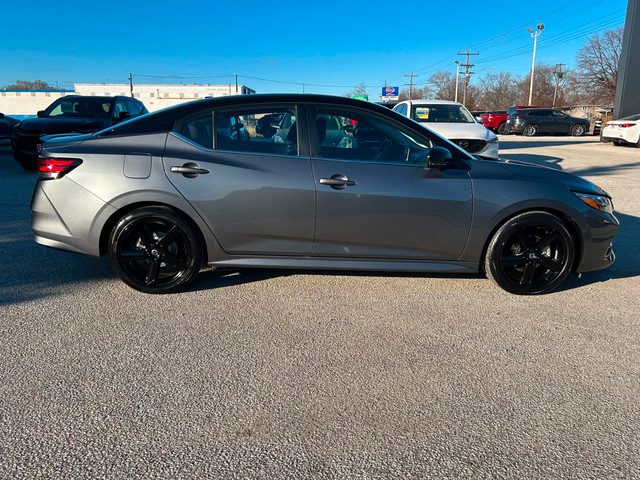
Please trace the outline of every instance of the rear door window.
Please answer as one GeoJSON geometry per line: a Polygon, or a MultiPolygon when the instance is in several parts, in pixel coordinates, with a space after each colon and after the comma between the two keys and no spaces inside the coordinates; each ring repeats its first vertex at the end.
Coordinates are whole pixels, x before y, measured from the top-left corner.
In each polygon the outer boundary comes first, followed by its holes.
{"type": "Polygon", "coordinates": [[[215,149],[249,153],[256,153],[282,155],[299,155],[300,148],[299,135],[300,128],[296,108],[292,106],[250,106],[242,108],[215,112],[215,149]]]}

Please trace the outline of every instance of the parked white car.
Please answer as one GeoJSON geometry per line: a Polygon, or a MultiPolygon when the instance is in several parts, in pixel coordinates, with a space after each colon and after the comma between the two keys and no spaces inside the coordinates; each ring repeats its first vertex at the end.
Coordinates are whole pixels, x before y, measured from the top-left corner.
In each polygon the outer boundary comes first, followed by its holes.
{"type": "Polygon", "coordinates": [[[601,133],[601,142],[611,142],[615,145],[628,144],[636,145],[640,149],[640,114],[635,114],[613,121],[607,122],[601,133]]]}
{"type": "Polygon", "coordinates": [[[424,126],[458,145],[469,153],[488,157],[497,158],[499,146],[497,135],[492,132],[476,121],[469,111],[462,104],[453,101],[439,100],[409,100],[398,103],[393,110],[420,123],[424,126]]]}

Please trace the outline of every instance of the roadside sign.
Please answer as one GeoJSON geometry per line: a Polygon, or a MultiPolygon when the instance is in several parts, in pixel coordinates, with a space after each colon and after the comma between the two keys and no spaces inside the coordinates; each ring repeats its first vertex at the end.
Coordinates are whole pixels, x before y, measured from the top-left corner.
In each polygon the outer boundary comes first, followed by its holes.
{"type": "Polygon", "coordinates": [[[381,101],[385,102],[398,101],[399,97],[399,87],[383,87],[382,90],[381,101]]]}
{"type": "Polygon", "coordinates": [[[368,101],[368,95],[353,95],[353,98],[356,99],[367,101],[368,101]]]}

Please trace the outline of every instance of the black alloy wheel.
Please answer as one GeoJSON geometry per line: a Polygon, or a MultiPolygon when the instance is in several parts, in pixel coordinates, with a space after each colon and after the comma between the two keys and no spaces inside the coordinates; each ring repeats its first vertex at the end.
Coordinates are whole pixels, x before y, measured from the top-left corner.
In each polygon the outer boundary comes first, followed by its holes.
{"type": "Polygon", "coordinates": [[[162,294],[175,292],[187,286],[195,277],[199,271],[202,263],[202,250],[198,236],[191,226],[169,207],[143,207],[127,214],[114,226],[109,238],[109,253],[112,267],[122,280],[133,288],[146,293],[162,294]]]}
{"type": "Polygon", "coordinates": [[[574,136],[581,136],[585,133],[586,129],[584,125],[582,124],[577,124],[573,126],[571,130],[571,134],[574,136]]]}
{"type": "Polygon", "coordinates": [[[556,217],[546,212],[533,211],[518,215],[507,222],[496,232],[489,245],[485,260],[485,271],[487,276],[508,292],[516,294],[529,295],[545,293],[557,287],[569,274],[574,261],[575,251],[572,237],[564,223],[556,217]]]}
{"type": "Polygon", "coordinates": [[[538,129],[536,125],[532,124],[527,124],[523,129],[523,134],[526,136],[535,136],[537,133],[538,129]]]}
{"type": "Polygon", "coordinates": [[[504,122],[500,124],[498,128],[498,134],[503,135],[508,134],[506,122],[504,122]]]}

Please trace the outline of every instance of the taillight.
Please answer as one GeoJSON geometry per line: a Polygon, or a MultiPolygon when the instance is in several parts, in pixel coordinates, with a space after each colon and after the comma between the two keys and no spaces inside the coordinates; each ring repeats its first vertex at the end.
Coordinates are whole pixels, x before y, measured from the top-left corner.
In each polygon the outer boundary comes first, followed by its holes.
{"type": "Polygon", "coordinates": [[[44,180],[49,179],[59,179],[81,164],[83,160],[77,159],[54,158],[44,157],[39,157],[38,164],[39,177],[44,180]]]}
{"type": "Polygon", "coordinates": [[[637,124],[630,123],[626,123],[628,124],[618,124],[618,127],[625,128],[627,128],[635,126],[637,124]]]}

